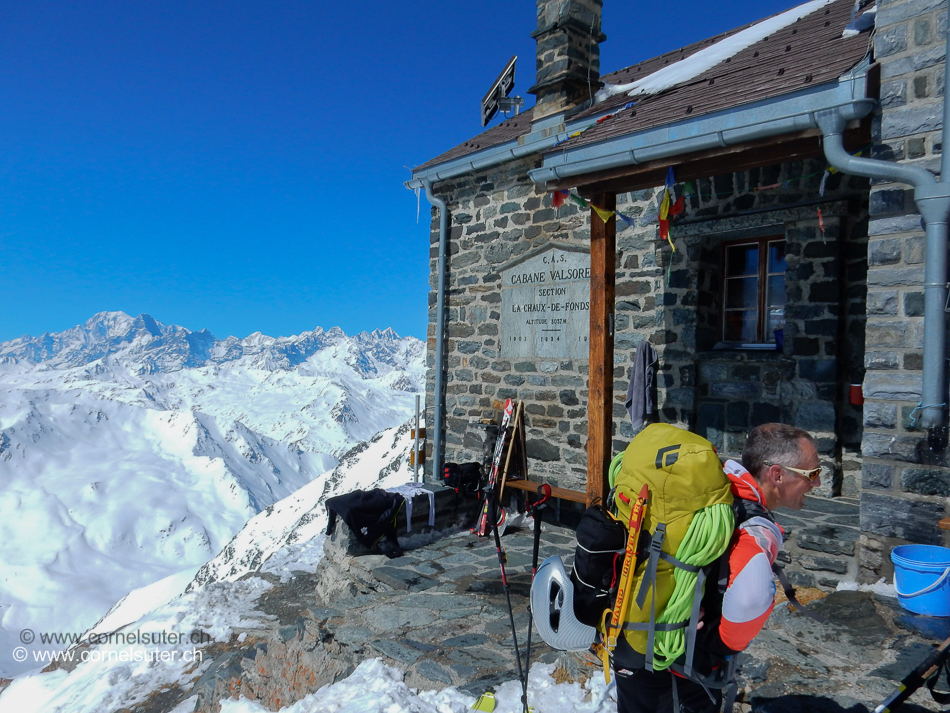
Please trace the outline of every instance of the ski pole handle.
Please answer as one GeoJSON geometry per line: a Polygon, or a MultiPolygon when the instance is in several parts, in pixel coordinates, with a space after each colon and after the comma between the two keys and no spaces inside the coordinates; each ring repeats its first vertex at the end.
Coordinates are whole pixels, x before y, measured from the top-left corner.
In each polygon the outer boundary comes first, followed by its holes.
{"type": "Polygon", "coordinates": [[[543,484],[538,486],[537,494],[539,498],[535,503],[533,507],[536,509],[542,505],[551,498],[552,494],[551,486],[547,484],[543,484]]]}

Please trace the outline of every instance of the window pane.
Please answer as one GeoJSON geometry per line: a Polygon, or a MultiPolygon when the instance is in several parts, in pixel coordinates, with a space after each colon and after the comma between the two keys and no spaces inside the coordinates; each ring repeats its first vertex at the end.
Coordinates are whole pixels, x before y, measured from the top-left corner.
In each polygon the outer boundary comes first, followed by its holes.
{"type": "Polygon", "coordinates": [[[768,273],[783,273],[786,271],[785,250],[785,241],[769,242],[769,256],[768,273]]]}
{"type": "Polygon", "coordinates": [[[766,337],[767,341],[775,341],[774,333],[776,329],[784,329],[785,323],[784,308],[774,308],[768,310],[767,314],[766,337]]]}
{"type": "Polygon", "coordinates": [[[756,313],[753,311],[731,311],[726,313],[724,340],[731,342],[743,342],[752,343],[757,341],[756,334],[756,313]]]}
{"type": "Polygon", "coordinates": [[[758,275],[758,245],[752,245],[746,245],[732,246],[727,248],[726,267],[726,277],[736,276],[758,275]]]}
{"type": "Polygon", "coordinates": [[[755,277],[742,278],[730,279],[726,281],[726,308],[733,309],[733,308],[756,309],[758,304],[757,284],[759,280],[755,277]]]}
{"type": "Polygon", "coordinates": [[[784,307],[786,301],[785,284],[785,279],[784,274],[780,275],[776,275],[768,277],[767,307],[784,307]]]}

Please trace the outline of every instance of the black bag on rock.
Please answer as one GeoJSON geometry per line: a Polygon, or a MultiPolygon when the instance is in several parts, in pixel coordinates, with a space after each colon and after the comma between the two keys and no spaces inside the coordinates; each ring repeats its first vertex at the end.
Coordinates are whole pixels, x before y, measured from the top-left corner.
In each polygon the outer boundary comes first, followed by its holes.
{"type": "Polygon", "coordinates": [[[383,553],[392,558],[402,556],[403,552],[399,546],[396,534],[396,519],[405,501],[403,496],[377,488],[369,491],[357,490],[347,494],[329,498],[326,502],[329,517],[326,535],[333,535],[337,515],[343,519],[349,527],[358,541],[370,550],[384,537],[391,546],[383,553]]]}

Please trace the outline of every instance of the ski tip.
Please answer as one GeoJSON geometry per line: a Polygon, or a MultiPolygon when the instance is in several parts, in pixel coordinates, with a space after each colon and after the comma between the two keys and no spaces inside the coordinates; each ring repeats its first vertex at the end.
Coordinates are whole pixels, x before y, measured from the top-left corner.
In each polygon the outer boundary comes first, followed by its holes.
{"type": "Polygon", "coordinates": [[[471,708],[472,710],[483,711],[486,713],[493,713],[495,706],[495,697],[493,692],[488,691],[482,694],[476,701],[471,708]]]}

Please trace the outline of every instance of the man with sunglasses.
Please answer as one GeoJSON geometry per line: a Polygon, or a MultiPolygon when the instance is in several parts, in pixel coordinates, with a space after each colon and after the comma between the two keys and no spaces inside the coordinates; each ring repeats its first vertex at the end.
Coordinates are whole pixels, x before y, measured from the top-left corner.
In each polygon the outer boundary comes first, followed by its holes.
{"type": "MultiPolygon", "coordinates": [[[[759,425],[750,432],[739,463],[733,460],[726,461],[724,469],[731,482],[736,531],[725,557],[727,561],[719,577],[726,585],[724,591],[713,585],[717,579],[708,580],[702,606],[704,613],[697,632],[695,665],[697,670],[706,675],[726,664],[725,660],[745,649],[759,632],[773,610],[775,590],[772,568],[783,541],[783,533],[771,512],[777,508],[802,509],[805,495],[820,485],[821,466],[813,438],[801,429],[777,423],[759,425]]],[[[665,671],[647,671],[639,662],[638,656],[622,637],[615,654],[615,669],[617,673],[618,713],[712,713],[720,709],[722,692],[665,671]]]]}
{"type": "MultiPolygon", "coordinates": [[[[783,541],[783,533],[772,513],[775,508],[802,509],[807,494],[821,484],[821,465],[813,437],[802,429],[778,423],[767,423],[756,427],[749,434],[739,463],[729,459],[723,467],[730,480],[734,499],[733,507],[737,529],[728,553],[728,584],[722,597],[706,597],[708,626],[702,636],[702,648],[715,658],[736,655],[748,646],[764,625],[774,607],[775,587],[772,568],[783,541]]],[[[700,706],[695,711],[717,710],[700,706]]]]}

